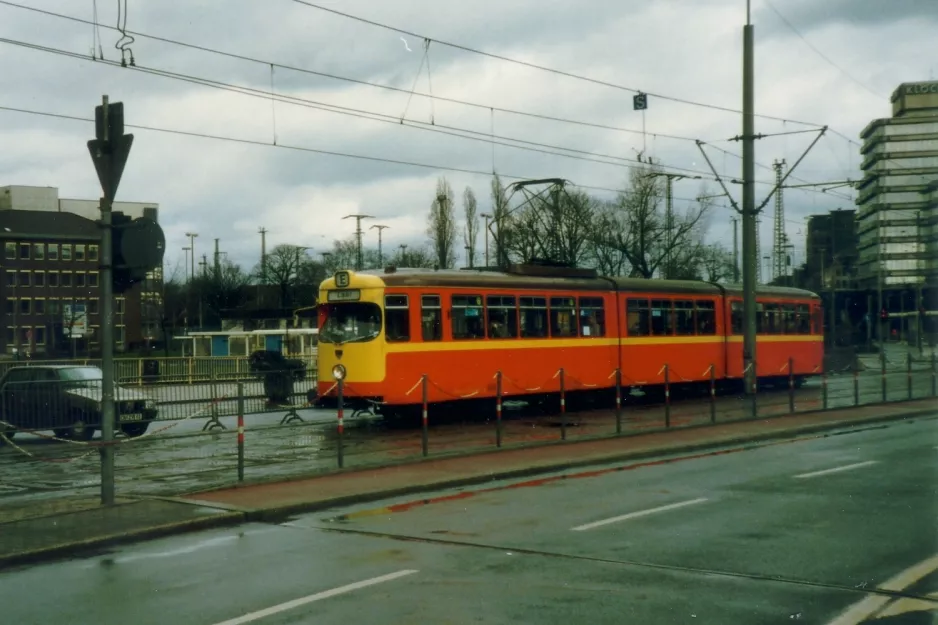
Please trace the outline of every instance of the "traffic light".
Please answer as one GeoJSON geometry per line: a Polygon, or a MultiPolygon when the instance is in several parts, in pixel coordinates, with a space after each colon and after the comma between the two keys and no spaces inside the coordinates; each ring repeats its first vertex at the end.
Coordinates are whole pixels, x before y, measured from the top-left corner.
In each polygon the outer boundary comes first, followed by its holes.
{"type": "Polygon", "coordinates": [[[165,248],[165,236],[160,226],[154,220],[147,218],[139,218],[133,219],[121,212],[113,212],[112,217],[112,266],[113,288],[115,293],[123,293],[135,284],[146,279],[147,273],[162,265],[165,248]]]}

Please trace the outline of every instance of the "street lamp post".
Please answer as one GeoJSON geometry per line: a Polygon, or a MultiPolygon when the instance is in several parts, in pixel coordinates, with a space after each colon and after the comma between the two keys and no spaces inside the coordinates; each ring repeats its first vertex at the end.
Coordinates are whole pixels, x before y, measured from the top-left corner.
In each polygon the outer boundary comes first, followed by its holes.
{"type": "Polygon", "coordinates": [[[191,258],[190,256],[191,264],[191,276],[194,280],[195,274],[195,256],[194,239],[199,235],[196,233],[188,233],[188,232],[184,235],[189,238],[190,242],[191,258]]]}
{"type": "Polygon", "coordinates": [[[485,247],[485,262],[486,268],[489,267],[489,227],[492,219],[492,215],[485,213],[481,213],[480,216],[484,219],[485,225],[484,231],[485,247]]]}

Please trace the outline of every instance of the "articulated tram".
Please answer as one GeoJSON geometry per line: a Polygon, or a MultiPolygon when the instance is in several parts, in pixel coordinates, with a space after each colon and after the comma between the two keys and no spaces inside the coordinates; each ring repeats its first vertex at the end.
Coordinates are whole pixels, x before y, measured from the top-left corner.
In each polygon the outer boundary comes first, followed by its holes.
{"type": "MultiPolygon", "coordinates": [[[[421,377],[426,374],[429,403],[495,398],[496,372],[500,372],[504,396],[555,395],[560,392],[558,371],[562,368],[566,392],[607,393],[615,387],[617,369],[624,387],[660,388],[666,381],[672,385],[710,384],[711,376],[721,385],[740,384],[743,377],[742,338],[743,316],[741,288],[704,282],[598,277],[593,271],[517,265],[506,271],[395,269],[359,272],[341,271],[321,284],[319,298],[318,402],[334,403],[336,392],[333,370],[344,376],[344,398],[350,405],[368,404],[387,416],[401,415],[422,403],[421,377]]],[[[822,371],[823,345],[821,304],[818,295],[801,289],[761,286],[757,291],[757,373],[760,383],[789,383],[789,366],[798,384],[822,371]]]]}

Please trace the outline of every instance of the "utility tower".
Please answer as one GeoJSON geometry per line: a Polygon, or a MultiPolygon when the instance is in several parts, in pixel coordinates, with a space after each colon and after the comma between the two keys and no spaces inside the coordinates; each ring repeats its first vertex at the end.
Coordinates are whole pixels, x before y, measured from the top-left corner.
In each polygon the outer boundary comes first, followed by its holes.
{"type": "Polygon", "coordinates": [[[370,229],[378,229],[378,233],[379,241],[378,247],[379,261],[378,260],[379,268],[383,265],[382,235],[384,229],[389,228],[389,226],[385,225],[376,224],[371,226],[370,229]]]}
{"type": "Polygon", "coordinates": [[[784,203],[784,191],[782,187],[783,171],[786,163],[783,158],[781,161],[776,160],[773,165],[775,173],[777,191],[775,197],[775,204],[773,238],[773,267],[772,278],[777,280],[787,274],[787,265],[786,261],[788,244],[785,228],[784,203]]]}
{"type": "Polygon", "coordinates": [[[361,223],[362,219],[374,218],[373,216],[360,214],[354,214],[343,217],[343,219],[353,218],[356,219],[357,224],[356,228],[357,248],[357,260],[355,269],[359,271],[362,269],[362,234],[361,223]]]}
{"type": "Polygon", "coordinates": [[[195,254],[194,239],[198,237],[198,233],[190,233],[188,232],[184,235],[189,238],[190,242],[190,248],[191,252],[190,256],[191,274],[191,278],[194,279],[195,277],[195,254]]]}
{"type": "MultiPolygon", "coordinates": [[[[762,271],[762,265],[761,244],[759,232],[760,232],[761,220],[760,218],[756,217],[754,221],[754,237],[755,259],[753,262],[755,263],[755,284],[759,284],[763,282],[762,271]]],[[[744,249],[744,257],[747,255],[744,249]]]]}

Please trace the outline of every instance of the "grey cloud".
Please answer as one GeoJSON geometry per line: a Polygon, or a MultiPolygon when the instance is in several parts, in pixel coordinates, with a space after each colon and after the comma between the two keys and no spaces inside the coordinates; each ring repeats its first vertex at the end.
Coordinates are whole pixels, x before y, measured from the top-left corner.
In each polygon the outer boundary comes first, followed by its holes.
{"type": "MultiPolygon", "coordinates": [[[[831,25],[844,25],[865,28],[875,27],[879,28],[905,20],[918,20],[923,27],[928,23],[938,23],[938,4],[933,0],[804,0],[792,1],[772,0],[772,6],[803,34],[831,25]]],[[[788,27],[781,23],[777,15],[769,7],[763,7],[754,15],[757,25],[765,24],[767,33],[777,34],[788,27]]]]}

